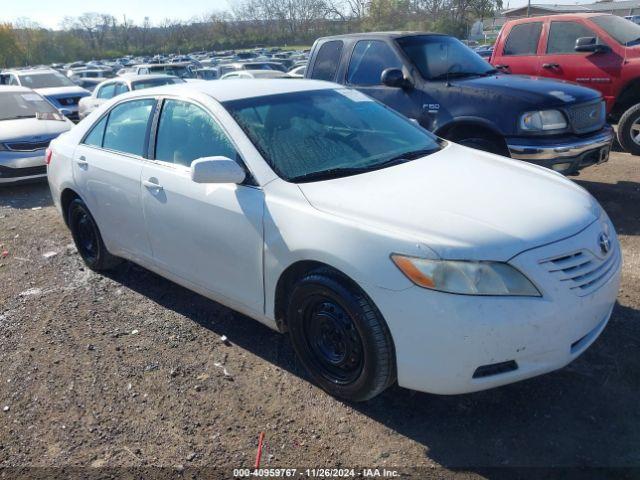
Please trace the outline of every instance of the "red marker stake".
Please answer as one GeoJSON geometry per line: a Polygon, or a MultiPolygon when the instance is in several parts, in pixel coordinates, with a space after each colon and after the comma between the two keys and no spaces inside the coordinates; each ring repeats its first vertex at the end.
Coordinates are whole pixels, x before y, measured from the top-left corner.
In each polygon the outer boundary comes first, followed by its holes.
{"type": "Polygon", "coordinates": [[[261,458],[262,454],[263,442],[265,436],[265,432],[260,432],[258,442],[258,448],[256,456],[255,465],[255,469],[261,468],[260,467],[261,458]]]}

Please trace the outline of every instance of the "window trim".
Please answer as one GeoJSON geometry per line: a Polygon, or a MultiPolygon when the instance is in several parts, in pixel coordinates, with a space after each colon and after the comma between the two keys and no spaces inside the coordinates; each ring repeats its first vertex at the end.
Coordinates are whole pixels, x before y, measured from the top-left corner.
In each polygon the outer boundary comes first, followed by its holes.
{"type": "Polygon", "coordinates": [[[367,39],[360,39],[355,41],[351,49],[349,60],[347,67],[344,73],[344,84],[351,87],[360,88],[365,88],[386,87],[381,81],[375,84],[358,84],[349,82],[349,74],[355,50],[360,43],[367,42],[378,42],[383,44],[389,48],[396,56],[400,63],[400,69],[404,70],[405,66],[405,62],[398,52],[395,49],[395,43],[380,39],[372,38],[367,39]]]}
{"type": "Polygon", "coordinates": [[[540,42],[543,37],[543,32],[545,25],[544,21],[539,20],[537,21],[532,21],[519,23],[514,25],[510,28],[508,33],[502,46],[501,56],[508,57],[525,57],[536,56],[540,55],[540,42]],[[540,32],[539,32],[535,50],[533,53],[513,54],[509,54],[505,52],[509,38],[515,28],[526,25],[533,25],[538,23],[540,26],[540,32]]]}
{"type": "Polygon", "coordinates": [[[580,25],[591,32],[596,39],[606,45],[606,43],[602,42],[601,36],[599,35],[591,28],[585,23],[578,20],[550,20],[548,24],[546,35],[544,52],[541,54],[544,56],[572,55],[588,56],[594,52],[579,52],[575,51],[569,52],[548,52],[549,48],[551,35],[551,30],[553,23],[572,23],[580,25]]]}
{"type": "Polygon", "coordinates": [[[100,151],[112,153],[119,155],[124,156],[138,160],[147,160],[149,152],[149,144],[150,130],[152,126],[152,121],[158,108],[159,98],[153,95],[122,100],[116,103],[96,121],[91,126],[84,134],[79,144],[85,147],[92,148],[100,151]],[[105,132],[109,122],[112,111],[119,106],[128,103],[143,100],[150,100],[150,99],[155,101],[150,114],[145,134],[143,154],[142,156],[136,155],[129,152],[124,152],[104,147],[104,134],[103,137],[101,146],[91,145],[85,143],[86,139],[93,130],[94,127],[106,117],[105,132]]]}

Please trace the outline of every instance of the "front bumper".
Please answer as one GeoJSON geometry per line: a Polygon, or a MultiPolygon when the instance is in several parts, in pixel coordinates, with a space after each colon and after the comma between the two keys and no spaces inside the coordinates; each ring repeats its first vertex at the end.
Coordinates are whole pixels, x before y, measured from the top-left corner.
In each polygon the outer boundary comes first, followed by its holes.
{"type": "Polygon", "coordinates": [[[399,292],[376,288],[370,294],[387,322],[395,345],[398,380],[399,386],[437,394],[459,394],[487,389],[529,378],[561,368],[575,359],[591,345],[605,328],[615,304],[620,282],[621,259],[618,241],[613,234],[611,251],[600,260],[607,273],[588,289],[580,290],[551,272],[545,260],[580,251],[590,253],[596,250],[598,237],[603,231],[603,224],[598,221],[574,237],[527,251],[513,258],[510,263],[525,273],[543,293],[543,297],[484,297],[448,294],[415,287],[399,292]]]}
{"type": "Polygon", "coordinates": [[[507,144],[511,158],[531,162],[554,170],[564,174],[572,174],[577,172],[581,169],[591,165],[607,162],[614,137],[614,132],[611,126],[607,126],[596,133],[586,137],[576,136],[569,138],[564,137],[555,139],[525,138],[507,138],[507,144]]]}
{"type": "Polygon", "coordinates": [[[5,184],[15,184],[45,178],[47,174],[45,160],[45,150],[37,150],[33,152],[0,152],[0,185],[5,184]]]}

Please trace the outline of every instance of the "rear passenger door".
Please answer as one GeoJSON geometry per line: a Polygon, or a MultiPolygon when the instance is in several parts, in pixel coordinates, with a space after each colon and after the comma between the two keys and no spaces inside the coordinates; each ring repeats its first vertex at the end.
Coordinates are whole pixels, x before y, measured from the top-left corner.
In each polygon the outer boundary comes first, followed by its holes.
{"type": "Polygon", "coordinates": [[[387,42],[380,40],[361,40],[356,43],[352,51],[346,75],[345,84],[358,90],[376,99],[410,118],[420,120],[422,114],[423,94],[420,89],[407,89],[383,85],[381,81],[382,72],[387,68],[403,69],[404,65],[398,52],[387,42]]]}
{"type": "Polygon", "coordinates": [[[201,157],[224,156],[243,164],[235,146],[211,113],[200,105],[189,101],[165,99],[157,123],[153,158],[144,165],[142,172],[144,214],[155,263],[159,267],[208,292],[223,296],[256,312],[263,312],[262,261],[263,240],[262,223],[264,199],[262,190],[250,184],[199,184],[192,181],[190,175],[190,164],[201,157]]]}
{"type": "Polygon", "coordinates": [[[539,59],[538,52],[543,24],[542,20],[534,22],[521,23],[513,25],[507,33],[505,39],[498,46],[492,60],[493,65],[497,68],[509,73],[531,75],[538,75],[539,59]]]}
{"type": "Polygon", "coordinates": [[[147,148],[152,115],[157,102],[155,98],[147,98],[127,101],[116,105],[91,128],[74,153],[73,174],[81,195],[95,218],[107,247],[112,253],[148,262],[152,257],[145,227],[140,195],[141,191],[140,177],[144,158],[147,154],[147,148]]]}

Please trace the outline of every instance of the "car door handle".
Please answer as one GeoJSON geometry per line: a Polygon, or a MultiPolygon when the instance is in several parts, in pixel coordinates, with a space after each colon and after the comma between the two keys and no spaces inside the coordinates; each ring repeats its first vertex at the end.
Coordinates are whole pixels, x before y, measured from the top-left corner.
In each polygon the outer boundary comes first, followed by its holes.
{"type": "Polygon", "coordinates": [[[548,69],[555,69],[560,67],[560,65],[556,63],[544,63],[542,66],[543,68],[548,69]]]}
{"type": "Polygon", "coordinates": [[[76,158],[76,163],[81,166],[88,166],[88,163],[85,156],[80,156],[77,160],[76,158]]]}
{"type": "Polygon", "coordinates": [[[151,181],[146,180],[142,182],[145,188],[149,189],[150,190],[154,190],[159,191],[163,190],[163,187],[160,185],[151,181]]]}
{"type": "Polygon", "coordinates": [[[508,69],[509,67],[509,65],[503,64],[498,64],[494,66],[496,67],[494,68],[501,69],[508,69]]]}

